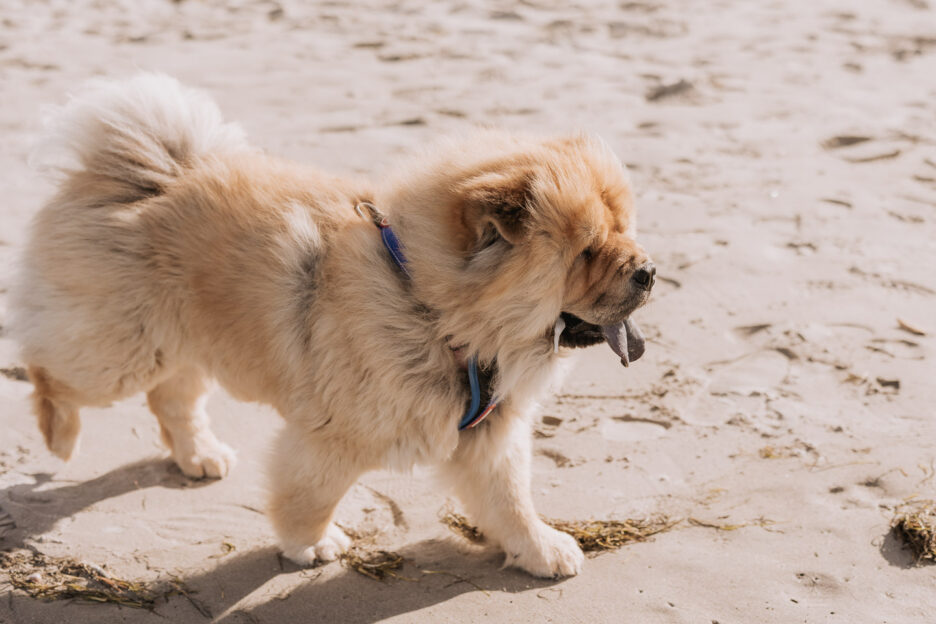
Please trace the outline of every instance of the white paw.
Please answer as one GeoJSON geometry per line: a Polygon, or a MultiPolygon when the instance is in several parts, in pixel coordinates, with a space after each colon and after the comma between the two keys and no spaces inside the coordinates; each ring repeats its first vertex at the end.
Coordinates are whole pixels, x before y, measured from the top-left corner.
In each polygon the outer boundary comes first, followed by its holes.
{"type": "Polygon", "coordinates": [[[176,444],[173,452],[173,456],[177,464],[185,475],[194,478],[221,478],[227,475],[236,462],[236,454],[232,448],[215,438],[213,434],[199,436],[192,440],[176,444]]]}
{"type": "Polygon", "coordinates": [[[284,556],[299,565],[307,566],[320,562],[326,562],[335,560],[351,546],[352,540],[338,527],[331,522],[327,528],[324,536],[312,546],[297,546],[284,544],[283,549],[284,556]]]}
{"type": "Polygon", "coordinates": [[[541,523],[534,531],[534,535],[522,540],[512,541],[504,546],[507,555],[505,566],[518,567],[537,577],[553,578],[576,575],[581,571],[584,561],[584,555],[575,539],[566,534],[541,523]]]}

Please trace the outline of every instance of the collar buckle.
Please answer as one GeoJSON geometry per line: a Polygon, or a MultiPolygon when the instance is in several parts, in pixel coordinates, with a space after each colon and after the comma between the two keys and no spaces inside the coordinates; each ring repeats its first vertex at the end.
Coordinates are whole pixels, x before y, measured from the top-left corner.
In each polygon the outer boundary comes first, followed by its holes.
{"type": "Polygon", "coordinates": [[[367,201],[360,201],[355,206],[355,210],[358,215],[373,222],[378,228],[383,229],[389,227],[389,220],[375,205],[367,201]]]}

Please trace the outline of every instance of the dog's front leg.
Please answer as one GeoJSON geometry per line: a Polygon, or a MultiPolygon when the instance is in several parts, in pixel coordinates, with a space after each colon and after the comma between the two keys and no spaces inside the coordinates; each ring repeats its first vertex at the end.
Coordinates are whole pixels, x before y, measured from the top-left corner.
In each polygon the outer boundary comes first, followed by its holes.
{"type": "Polygon", "coordinates": [[[275,446],[270,469],[271,495],[269,510],[270,519],[281,543],[284,556],[301,565],[310,565],[317,562],[334,560],[351,545],[351,540],[332,520],[336,506],[348,489],[367,468],[351,450],[336,440],[326,440],[290,422],[280,434],[275,446]]]}
{"type": "Polygon", "coordinates": [[[531,433],[527,420],[501,412],[479,428],[462,433],[455,453],[442,467],[442,475],[451,482],[470,515],[485,536],[499,544],[506,554],[505,565],[516,566],[536,576],[553,577],[574,575],[580,571],[585,557],[573,538],[550,527],[541,520],[534,509],[530,491],[531,433]]]}

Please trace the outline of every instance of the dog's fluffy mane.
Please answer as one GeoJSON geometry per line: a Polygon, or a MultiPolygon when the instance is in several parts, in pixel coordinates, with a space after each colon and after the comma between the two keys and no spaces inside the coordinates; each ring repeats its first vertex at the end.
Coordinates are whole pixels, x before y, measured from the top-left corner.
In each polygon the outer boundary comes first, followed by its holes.
{"type": "Polygon", "coordinates": [[[403,242],[413,278],[414,296],[438,314],[438,337],[463,346],[483,361],[497,360],[500,371],[497,389],[499,397],[519,392],[529,396],[538,393],[560,359],[553,356],[552,329],[561,311],[568,268],[579,251],[549,233],[576,228],[575,209],[586,210],[590,194],[606,192],[621,178],[622,165],[604,141],[586,134],[545,142],[539,137],[511,134],[491,127],[444,138],[406,164],[376,200],[388,211],[403,242]],[[480,187],[490,203],[520,197],[520,238],[537,237],[542,244],[515,246],[488,223],[481,229],[473,228],[465,198],[480,187]]]}

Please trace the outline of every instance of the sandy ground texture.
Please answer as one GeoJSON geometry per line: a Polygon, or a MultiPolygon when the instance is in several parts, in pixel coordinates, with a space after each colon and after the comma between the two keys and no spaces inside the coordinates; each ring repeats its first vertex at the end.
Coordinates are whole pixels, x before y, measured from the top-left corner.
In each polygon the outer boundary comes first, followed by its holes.
{"type": "Polygon", "coordinates": [[[280,421],[270,410],[215,394],[210,403],[218,435],[239,449],[240,464],[221,482],[189,482],[169,463],[141,396],[104,410],[84,410],[84,448],[67,466],[46,452],[28,409],[29,384],[16,379],[17,354],[8,334],[0,339],[0,549],[31,548],[51,556],[69,556],[127,580],[180,579],[190,593],[159,601],[153,612],[112,605],[38,601],[0,582],[0,622],[628,622],[641,623],[932,622],[936,611],[936,567],[919,566],[888,530],[896,506],[910,498],[936,498],[936,273],[936,9],[932,0],[596,1],[344,2],[5,0],[0,5],[0,324],[6,316],[6,293],[30,217],[52,189],[28,168],[26,158],[43,103],[56,103],[89,76],[124,76],[139,68],[165,71],[214,94],[228,118],[242,122],[253,142],[274,153],[343,171],[377,173],[406,151],[445,132],[480,123],[551,133],[582,128],[602,134],[630,166],[641,210],[641,238],[660,268],[653,301],[637,315],[650,339],[646,357],[625,371],[607,348],[592,348],[537,418],[533,491],[541,514],[562,519],[621,519],[663,514],[683,522],[650,540],[589,559],[581,576],[556,582],[499,569],[499,555],[454,536],[437,518],[447,500],[426,472],[369,474],[340,505],[339,522],[407,559],[396,580],[376,582],[338,563],[304,571],[280,560],[262,508],[263,457],[280,421]]]}

